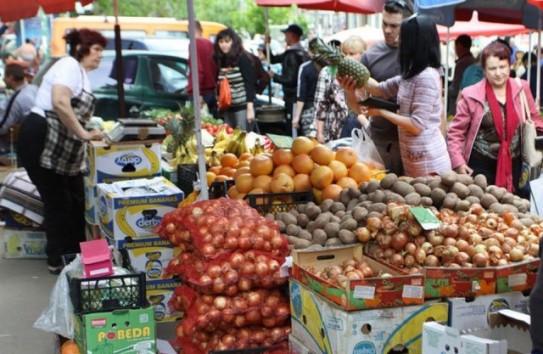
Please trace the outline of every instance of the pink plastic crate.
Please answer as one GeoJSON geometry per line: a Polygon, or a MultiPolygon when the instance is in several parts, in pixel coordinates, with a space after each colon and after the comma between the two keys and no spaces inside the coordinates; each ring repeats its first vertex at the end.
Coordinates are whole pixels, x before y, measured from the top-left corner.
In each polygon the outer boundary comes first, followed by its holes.
{"type": "Polygon", "coordinates": [[[84,266],[85,276],[89,278],[108,276],[113,274],[112,263],[112,257],[106,239],[98,239],[96,240],[86,241],[80,243],[82,262],[84,266]]]}

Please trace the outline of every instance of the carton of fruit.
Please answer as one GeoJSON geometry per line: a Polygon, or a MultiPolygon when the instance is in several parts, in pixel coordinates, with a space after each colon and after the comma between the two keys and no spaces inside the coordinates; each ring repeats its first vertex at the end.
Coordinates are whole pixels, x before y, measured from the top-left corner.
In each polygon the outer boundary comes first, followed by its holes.
{"type": "Polygon", "coordinates": [[[495,268],[488,267],[482,268],[459,268],[437,267],[424,267],[425,279],[424,292],[425,298],[469,297],[467,298],[483,295],[494,294],[496,290],[496,275],[495,268]]]}
{"type": "Polygon", "coordinates": [[[503,293],[515,291],[530,291],[535,285],[538,269],[541,261],[538,257],[537,259],[528,260],[496,267],[496,293],[503,293]]]}
{"type": "Polygon", "coordinates": [[[407,275],[364,255],[362,251],[362,245],[329,248],[318,250],[295,250],[292,255],[293,259],[292,277],[346,310],[350,311],[377,308],[382,308],[424,304],[424,279],[422,275],[407,275]],[[356,279],[354,275],[349,273],[344,278],[335,276],[326,280],[323,271],[329,267],[336,267],[353,261],[367,264],[361,266],[366,275],[362,278],[356,279]],[[366,267],[372,268],[369,274],[366,267]]]}

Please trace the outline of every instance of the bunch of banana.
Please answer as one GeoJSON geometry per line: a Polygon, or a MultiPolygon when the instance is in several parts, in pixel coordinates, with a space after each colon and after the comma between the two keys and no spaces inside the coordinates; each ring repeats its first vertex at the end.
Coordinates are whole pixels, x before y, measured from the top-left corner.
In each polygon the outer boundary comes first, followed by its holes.
{"type": "Polygon", "coordinates": [[[197,135],[193,134],[186,143],[185,146],[188,152],[189,152],[193,155],[197,155],[197,143],[196,136],[197,135]]]}
{"type": "MultiPolygon", "coordinates": [[[[244,153],[249,152],[245,139],[247,133],[244,131],[240,131],[239,135],[236,136],[237,137],[232,137],[232,139],[224,151],[226,153],[232,153],[236,155],[238,157],[242,155],[244,153]]],[[[235,136],[234,134],[232,135],[235,136]]]]}
{"type": "Polygon", "coordinates": [[[179,146],[173,159],[169,161],[170,166],[177,168],[178,165],[183,164],[192,164],[196,163],[198,158],[197,154],[191,152],[187,150],[187,148],[183,146],[179,146]]]}
{"type": "Polygon", "coordinates": [[[207,164],[210,166],[221,166],[220,157],[217,151],[213,150],[211,153],[210,157],[207,160],[207,164]]]}
{"type": "Polygon", "coordinates": [[[266,151],[262,145],[259,138],[256,138],[255,144],[253,148],[250,149],[250,151],[253,156],[257,156],[259,154],[265,153],[266,151]]]}

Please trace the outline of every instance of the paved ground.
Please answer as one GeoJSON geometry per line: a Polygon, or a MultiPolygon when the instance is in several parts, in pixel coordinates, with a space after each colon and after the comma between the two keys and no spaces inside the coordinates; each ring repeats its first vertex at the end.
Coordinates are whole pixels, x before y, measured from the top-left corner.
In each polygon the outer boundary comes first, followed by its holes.
{"type": "MultiPolygon", "coordinates": [[[[55,354],[55,335],[32,328],[33,324],[49,302],[51,291],[56,281],[57,277],[49,274],[44,260],[18,259],[4,259],[3,254],[3,240],[0,235],[0,354],[55,354]]],[[[175,323],[157,324],[157,337],[165,339],[175,339],[175,323]]]]}

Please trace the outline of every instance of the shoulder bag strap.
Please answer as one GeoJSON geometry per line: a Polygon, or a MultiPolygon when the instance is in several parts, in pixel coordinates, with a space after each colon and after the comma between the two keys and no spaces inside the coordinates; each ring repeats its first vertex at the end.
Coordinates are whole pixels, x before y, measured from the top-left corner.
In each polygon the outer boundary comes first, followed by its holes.
{"type": "Polygon", "coordinates": [[[0,122],[0,128],[2,128],[7,120],[8,117],[15,99],[17,96],[22,90],[23,89],[16,91],[11,97],[9,101],[3,116],[1,121],[0,122]]]}
{"type": "Polygon", "coordinates": [[[521,79],[517,77],[515,80],[520,86],[520,94],[519,92],[521,102],[521,106],[522,116],[523,122],[530,121],[531,121],[531,116],[526,96],[526,93],[522,84],[521,79]]]}

